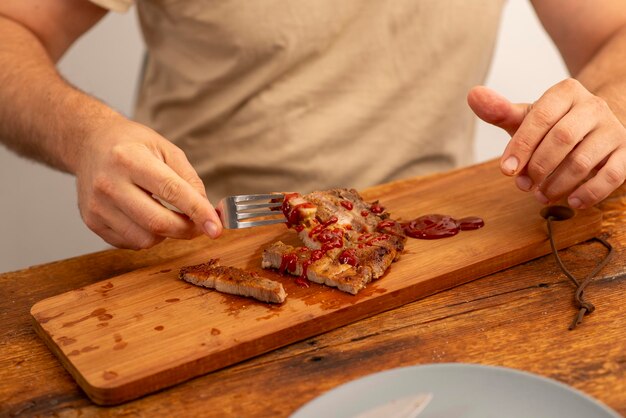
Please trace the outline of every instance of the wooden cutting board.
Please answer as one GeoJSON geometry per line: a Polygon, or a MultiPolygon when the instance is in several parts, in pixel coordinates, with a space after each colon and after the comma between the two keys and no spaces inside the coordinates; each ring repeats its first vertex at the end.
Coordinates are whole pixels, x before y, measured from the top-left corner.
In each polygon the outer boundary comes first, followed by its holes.
{"type": "MultiPolygon", "coordinates": [[[[454,217],[479,216],[485,220],[484,229],[464,231],[454,237],[437,240],[409,239],[404,254],[383,277],[355,296],[316,284],[304,289],[294,284],[293,278],[267,271],[262,274],[284,283],[289,298],[282,306],[274,306],[189,285],[177,278],[179,267],[219,257],[221,264],[259,270],[262,248],[279,239],[296,245],[295,233],[282,225],[226,232],[219,240],[211,242],[203,250],[161,265],[141,269],[40,301],[30,309],[37,331],[91,399],[98,404],[120,403],[377,313],[537,257],[550,252],[545,222],[539,214],[541,207],[530,194],[518,191],[510,178],[503,177],[494,161],[447,174],[426,178],[401,181],[368,189],[362,193],[367,200],[379,199],[395,218],[407,220],[429,213],[443,213],[454,217]]],[[[555,223],[556,241],[561,248],[586,240],[599,233],[602,213],[592,209],[578,212],[571,219],[555,223]]]]}

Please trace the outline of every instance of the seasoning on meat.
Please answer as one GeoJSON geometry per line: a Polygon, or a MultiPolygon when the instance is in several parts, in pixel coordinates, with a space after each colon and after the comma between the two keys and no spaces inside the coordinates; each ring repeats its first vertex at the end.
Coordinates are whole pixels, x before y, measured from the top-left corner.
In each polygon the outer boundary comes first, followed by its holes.
{"type": "Polygon", "coordinates": [[[286,193],[282,208],[289,227],[295,229],[305,247],[294,248],[279,242],[271,245],[263,253],[262,267],[278,269],[282,273],[288,273],[310,281],[328,285],[353,294],[364,288],[367,283],[382,276],[393,261],[397,260],[402,252],[406,241],[400,224],[390,219],[390,215],[379,202],[366,203],[355,189],[332,189],[324,191],[316,191],[302,196],[296,193],[286,193]]]}
{"type": "Polygon", "coordinates": [[[372,279],[372,272],[370,268],[362,266],[356,266],[346,263],[340,263],[338,258],[323,254],[318,250],[312,250],[305,247],[294,247],[283,243],[279,241],[271,245],[263,251],[262,262],[262,267],[277,269],[282,272],[305,278],[313,282],[330,286],[352,294],[356,294],[360,290],[372,279]]]}
{"type": "Polygon", "coordinates": [[[249,272],[238,268],[226,266],[219,266],[217,259],[212,259],[205,263],[181,268],[179,278],[195,285],[201,286],[214,289],[220,292],[249,297],[251,297],[263,302],[282,303],[285,301],[287,295],[281,283],[260,276],[255,272],[249,272]]]}

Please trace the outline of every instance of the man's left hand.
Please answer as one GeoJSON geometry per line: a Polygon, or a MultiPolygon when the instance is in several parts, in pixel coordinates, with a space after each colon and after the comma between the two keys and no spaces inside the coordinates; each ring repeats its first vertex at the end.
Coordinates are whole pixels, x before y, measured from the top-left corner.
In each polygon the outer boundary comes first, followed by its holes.
{"type": "Polygon", "coordinates": [[[533,191],[537,200],[543,204],[553,203],[565,197],[572,208],[581,209],[590,207],[604,199],[624,182],[626,175],[626,129],[604,100],[588,91],[582,84],[573,79],[567,79],[550,88],[534,104],[514,104],[494,91],[482,86],[473,87],[468,94],[468,102],[473,111],[483,120],[505,130],[512,136],[501,158],[501,170],[505,175],[514,176],[517,186],[523,191],[533,191]]]}

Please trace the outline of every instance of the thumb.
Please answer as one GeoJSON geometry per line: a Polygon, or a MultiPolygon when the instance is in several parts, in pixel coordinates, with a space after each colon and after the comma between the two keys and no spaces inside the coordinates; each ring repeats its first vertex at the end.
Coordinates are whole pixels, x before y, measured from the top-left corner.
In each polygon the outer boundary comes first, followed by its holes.
{"type": "Polygon", "coordinates": [[[483,86],[475,86],[468,93],[467,100],[470,107],[479,118],[488,123],[503,129],[511,136],[515,133],[530,110],[531,104],[518,104],[512,103],[503,96],[493,90],[483,86]]]}

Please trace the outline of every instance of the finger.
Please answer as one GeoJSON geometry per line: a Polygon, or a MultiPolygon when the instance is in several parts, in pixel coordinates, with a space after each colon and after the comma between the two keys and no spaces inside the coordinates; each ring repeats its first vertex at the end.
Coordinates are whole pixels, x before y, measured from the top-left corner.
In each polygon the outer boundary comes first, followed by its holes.
{"type": "Polygon", "coordinates": [[[518,174],[515,178],[515,182],[517,186],[520,190],[528,192],[529,191],[533,189],[534,185],[534,184],[532,180],[528,175],[526,167],[524,167],[518,174]]]}
{"type": "Polygon", "coordinates": [[[503,129],[510,135],[514,135],[530,109],[530,105],[526,104],[515,104],[511,102],[503,96],[493,90],[483,86],[476,86],[469,91],[467,98],[469,106],[479,118],[488,123],[503,129]]]}
{"type": "MultiPolygon", "coordinates": [[[[528,175],[533,185],[541,186],[551,173],[555,171],[563,161],[565,161],[568,155],[597,125],[597,118],[590,117],[597,110],[588,102],[584,102],[576,105],[555,124],[549,131],[544,138],[538,145],[535,151],[530,158],[526,167],[528,175]]],[[[588,149],[585,146],[585,151],[594,151],[588,149]]],[[[576,158],[585,158],[580,156],[576,158]]]]}
{"type": "Polygon", "coordinates": [[[111,205],[104,205],[99,212],[93,214],[99,227],[97,233],[104,238],[106,236],[105,240],[115,246],[122,248],[136,249],[134,250],[149,248],[161,242],[166,237],[160,236],[145,229],[138,224],[117,208],[111,205]],[[116,240],[115,244],[107,239],[116,240]]]}
{"type": "Polygon", "coordinates": [[[190,184],[184,180],[171,168],[159,160],[150,160],[148,165],[139,161],[133,162],[132,179],[138,186],[158,196],[182,211],[200,228],[212,238],[218,237],[222,231],[221,222],[214,208],[202,193],[197,190],[190,184]]]}
{"type": "MultiPolygon", "coordinates": [[[[198,235],[198,230],[195,224],[186,217],[176,213],[166,208],[150,196],[143,190],[132,184],[124,183],[107,191],[106,200],[116,202],[117,208],[111,208],[108,212],[118,211],[127,218],[132,220],[143,229],[158,236],[180,239],[190,239],[198,235]]],[[[109,226],[111,220],[107,218],[109,226]]]]}
{"type": "Polygon", "coordinates": [[[599,166],[605,158],[615,150],[616,145],[610,141],[607,141],[605,136],[601,131],[597,130],[588,134],[580,144],[569,154],[540,187],[537,194],[540,201],[547,203],[556,201],[570,193],[580,185],[591,174],[595,167],[599,166]]]}
{"type": "Polygon", "coordinates": [[[105,241],[114,247],[122,249],[137,249],[130,245],[124,238],[117,233],[111,229],[107,227],[103,227],[97,234],[105,241]]]}
{"type": "MultiPolygon", "coordinates": [[[[138,250],[148,248],[136,243],[130,241],[112,229],[107,227],[97,234],[101,237],[108,243],[117,248],[124,249],[138,250]]],[[[165,238],[158,237],[153,241],[155,242],[149,246],[155,245],[162,241],[165,238]]]]}
{"type": "Polygon", "coordinates": [[[179,148],[172,145],[172,149],[168,149],[163,155],[165,163],[170,167],[184,180],[188,183],[203,196],[206,198],[206,190],[204,184],[182,150],[179,148]]]}
{"type": "Polygon", "coordinates": [[[590,207],[604,199],[612,192],[623,184],[626,177],[626,169],[625,165],[626,157],[626,148],[620,148],[612,153],[606,162],[606,164],[599,169],[596,175],[576,189],[568,198],[568,203],[572,208],[579,209],[584,209],[590,207]]]}
{"type": "Polygon", "coordinates": [[[509,142],[502,155],[501,159],[502,173],[509,175],[515,175],[526,165],[542,140],[550,130],[570,109],[572,105],[571,99],[567,96],[545,93],[532,107],[524,120],[509,142]]]}

